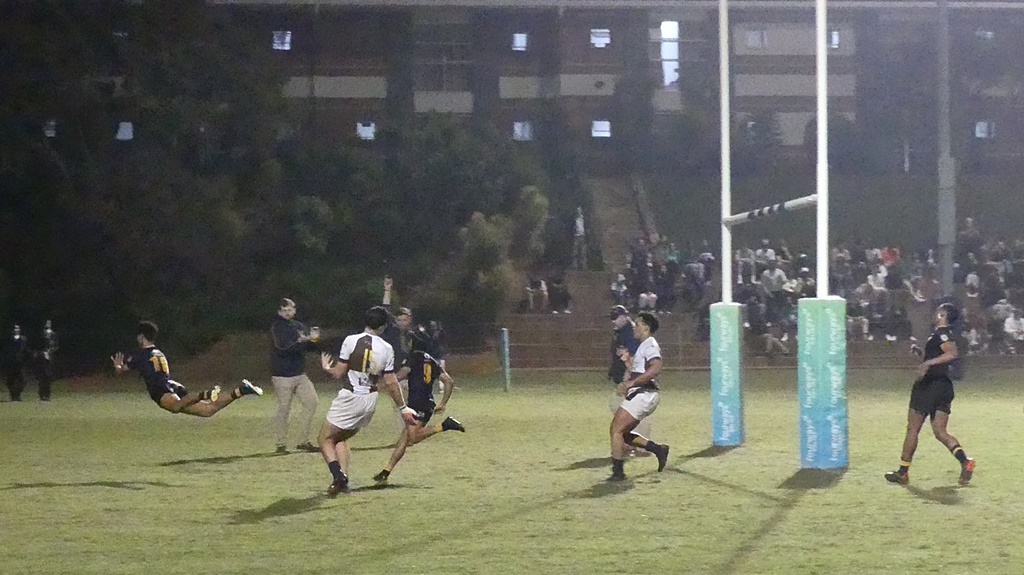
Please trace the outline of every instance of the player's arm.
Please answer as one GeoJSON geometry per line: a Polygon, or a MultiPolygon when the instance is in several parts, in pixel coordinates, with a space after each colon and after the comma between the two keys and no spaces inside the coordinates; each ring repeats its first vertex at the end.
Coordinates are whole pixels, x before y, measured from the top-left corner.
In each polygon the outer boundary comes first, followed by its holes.
{"type": "Polygon", "coordinates": [[[401,381],[407,379],[409,374],[411,373],[411,368],[407,365],[403,365],[399,370],[396,375],[396,380],[401,381]]]}
{"type": "Polygon", "coordinates": [[[927,372],[928,368],[932,366],[946,364],[955,360],[960,356],[956,344],[952,339],[941,344],[940,348],[943,353],[936,357],[923,362],[918,366],[918,374],[922,376],[927,372]]]}
{"type": "Polygon", "coordinates": [[[284,324],[276,321],[272,328],[271,333],[275,348],[280,351],[290,351],[297,347],[311,340],[311,337],[290,325],[284,324]]]}
{"type": "Polygon", "coordinates": [[[330,354],[325,352],[326,353],[321,353],[321,366],[323,370],[331,374],[334,379],[339,379],[345,376],[349,369],[348,363],[345,361],[335,362],[333,358],[330,354]]]}
{"type": "Polygon", "coordinates": [[[412,425],[416,423],[416,411],[406,405],[399,382],[394,372],[384,372],[381,386],[384,390],[391,397],[407,424],[412,425]]]}
{"type": "Polygon", "coordinates": [[[635,378],[625,380],[619,387],[623,396],[630,388],[639,386],[650,382],[657,378],[660,374],[662,370],[662,362],[661,358],[655,358],[650,360],[646,370],[635,378]]]}
{"type": "Polygon", "coordinates": [[[443,412],[454,391],[454,380],[446,371],[442,371],[439,378],[444,384],[444,392],[440,403],[435,407],[435,412],[443,412]]]}

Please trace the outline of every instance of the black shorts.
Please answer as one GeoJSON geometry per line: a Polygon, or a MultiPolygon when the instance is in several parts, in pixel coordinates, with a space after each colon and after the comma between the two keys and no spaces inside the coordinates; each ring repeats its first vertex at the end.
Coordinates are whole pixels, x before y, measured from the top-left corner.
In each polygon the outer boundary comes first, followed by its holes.
{"type": "Polygon", "coordinates": [[[946,376],[928,376],[916,381],[912,389],[909,408],[930,417],[934,418],[936,412],[940,411],[947,414],[951,414],[951,403],[954,398],[954,390],[952,381],[946,376]]]}
{"type": "Polygon", "coordinates": [[[425,425],[426,425],[434,413],[435,405],[433,402],[412,402],[407,405],[409,407],[417,412],[416,420],[425,425]]]}
{"type": "Polygon", "coordinates": [[[187,389],[180,384],[172,380],[162,383],[155,383],[151,384],[147,382],[147,390],[152,400],[158,404],[163,396],[167,394],[176,394],[179,398],[184,398],[188,393],[187,389]]]}

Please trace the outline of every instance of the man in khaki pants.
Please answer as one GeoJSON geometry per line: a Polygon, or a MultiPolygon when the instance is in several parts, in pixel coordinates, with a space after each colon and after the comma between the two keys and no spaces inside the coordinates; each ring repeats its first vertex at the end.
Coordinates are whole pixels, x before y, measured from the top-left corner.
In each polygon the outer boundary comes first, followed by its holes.
{"type": "Polygon", "coordinates": [[[272,323],[271,332],[273,347],[271,354],[272,381],[278,401],[278,407],[275,418],[276,454],[287,454],[288,421],[291,403],[294,396],[298,397],[302,408],[299,420],[299,443],[296,447],[300,451],[320,452],[319,448],[311,442],[313,418],[317,405],[318,396],[312,383],[305,373],[304,360],[304,352],[308,342],[316,341],[319,337],[318,327],[308,331],[306,326],[294,319],[296,308],[295,301],[284,297],[279,304],[278,316],[272,323]]]}

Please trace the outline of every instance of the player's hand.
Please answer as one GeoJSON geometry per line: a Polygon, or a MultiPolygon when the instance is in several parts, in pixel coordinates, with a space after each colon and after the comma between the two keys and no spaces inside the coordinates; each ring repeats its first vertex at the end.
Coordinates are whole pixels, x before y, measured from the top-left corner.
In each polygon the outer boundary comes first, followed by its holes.
{"type": "Polygon", "coordinates": [[[116,352],[111,358],[115,370],[122,370],[126,369],[125,360],[125,355],[121,352],[116,352]]]}
{"type": "Polygon", "coordinates": [[[406,406],[401,409],[400,412],[402,417],[408,425],[415,425],[417,422],[417,412],[410,407],[406,406]]]}
{"type": "Polygon", "coordinates": [[[325,353],[321,353],[321,367],[326,371],[331,371],[334,365],[334,361],[332,357],[329,353],[323,352],[325,353]]]}
{"type": "Polygon", "coordinates": [[[437,414],[444,412],[446,406],[443,402],[442,404],[437,405],[434,410],[434,413],[437,414]]]}

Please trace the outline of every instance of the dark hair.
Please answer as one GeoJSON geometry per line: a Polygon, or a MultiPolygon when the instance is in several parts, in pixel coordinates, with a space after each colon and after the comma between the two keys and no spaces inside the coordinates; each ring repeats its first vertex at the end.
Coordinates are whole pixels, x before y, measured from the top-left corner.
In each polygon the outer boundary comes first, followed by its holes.
{"type": "Polygon", "coordinates": [[[951,325],[959,320],[960,312],[958,308],[952,303],[948,302],[941,304],[937,309],[944,311],[946,315],[947,323],[951,325]]]}
{"type": "Polygon", "coordinates": [[[145,321],[141,321],[138,326],[138,334],[143,336],[147,340],[151,342],[155,342],[159,329],[156,323],[147,320],[145,321]]]}
{"type": "Polygon", "coordinates": [[[650,328],[651,334],[655,333],[659,328],[659,322],[656,316],[649,312],[642,312],[637,315],[637,318],[650,328]]]}
{"type": "Polygon", "coordinates": [[[420,328],[411,332],[411,351],[420,351],[429,355],[435,355],[434,346],[429,334],[421,326],[420,328]]]}
{"type": "Polygon", "coordinates": [[[364,325],[372,330],[376,330],[386,325],[388,318],[388,314],[387,309],[382,306],[374,306],[367,310],[364,315],[364,325]]]}

